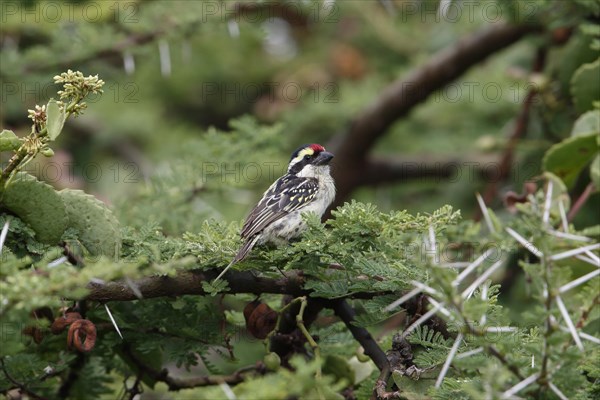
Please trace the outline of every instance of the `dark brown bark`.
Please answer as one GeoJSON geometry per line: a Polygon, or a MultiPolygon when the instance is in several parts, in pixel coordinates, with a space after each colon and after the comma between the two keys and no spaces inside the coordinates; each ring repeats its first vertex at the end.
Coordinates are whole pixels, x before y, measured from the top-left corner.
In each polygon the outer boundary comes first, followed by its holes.
{"type": "Polygon", "coordinates": [[[497,24],[464,38],[451,47],[443,50],[436,54],[427,62],[391,84],[354,120],[348,131],[335,136],[327,146],[336,154],[333,171],[338,191],[338,195],[332,208],[342,204],[356,187],[368,183],[360,177],[369,165],[368,155],[375,144],[397,120],[405,115],[429,96],[465,73],[468,69],[495,53],[516,42],[526,35],[539,30],[537,25],[519,25],[497,24]]]}

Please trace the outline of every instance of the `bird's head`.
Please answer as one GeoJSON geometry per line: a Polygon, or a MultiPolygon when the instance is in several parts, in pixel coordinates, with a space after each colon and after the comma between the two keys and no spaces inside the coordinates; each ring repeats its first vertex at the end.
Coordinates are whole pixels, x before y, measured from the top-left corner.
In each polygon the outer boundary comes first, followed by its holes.
{"type": "Polygon", "coordinates": [[[318,144],[310,144],[299,147],[292,155],[288,168],[288,173],[305,177],[313,177],[323,173],[328,172],[330,162],[334,157],[332,153],[326,151],[324,147],[318,144]]]}

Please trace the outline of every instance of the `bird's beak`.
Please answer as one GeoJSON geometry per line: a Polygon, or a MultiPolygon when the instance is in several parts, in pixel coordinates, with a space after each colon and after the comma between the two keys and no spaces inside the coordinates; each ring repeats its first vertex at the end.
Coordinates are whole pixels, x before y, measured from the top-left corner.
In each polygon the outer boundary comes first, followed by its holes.
{"type": "Polygon", "coordinates": [[[335,156],[331,153],[326,151],[322,151],[317,157],[314,162],[315,165],[319,166],[324,165],[328,165],[330,162],[334,157],[335,156]]]}

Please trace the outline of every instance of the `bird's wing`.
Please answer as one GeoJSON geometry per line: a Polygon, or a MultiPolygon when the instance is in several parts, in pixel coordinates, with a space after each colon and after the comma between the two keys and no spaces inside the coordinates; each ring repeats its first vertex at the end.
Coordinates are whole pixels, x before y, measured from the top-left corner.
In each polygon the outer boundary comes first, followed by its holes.
{"type": "Polygon", "coordinates": [[[246,220],[241,232],[241,237],[245,239],[249,238],[263,230],[267,226],[288,214],[305,206],[311,202],[314,198],[318,189],[318,181],[313,178],[304,178],[291,175],[285,175],[272,184],[270,188],[266,191],[261,200],[251,212],[246,220]]]}

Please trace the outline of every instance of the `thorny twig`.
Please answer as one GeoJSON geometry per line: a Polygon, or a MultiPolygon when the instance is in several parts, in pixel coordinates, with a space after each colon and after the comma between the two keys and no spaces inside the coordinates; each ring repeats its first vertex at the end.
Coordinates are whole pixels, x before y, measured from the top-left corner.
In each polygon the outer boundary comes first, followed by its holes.
{"type": "Polygon", "coordinates": [[[591,195],[594,191],[595,187],[592,181],[586,187],[582,194],[580,195],[571,208],[567,216],[568,222],[571,222],[578,213],[583,205],[585,204],[591,195]]]}
{"type": "Polygon", "coordinates": [[[15,387],[19,388],[19,390],[35,399],[39,399],[43,400],[45,398],[44,397],[37,394],[29,389],[23,384],[19,382],[10,375],[6,368],[3,357],[0,357],[0,368],[2,369],[3,373],[8,381],[10,381],[15,387]]]}
{"type": "Polygon", "coordinates": [[[241,368],[229,375],[215,375],[196,377],[184,379],[172,377],[166,368],[159,370],[154,369],[138,358],[132,351],[128,344],[122,346],[123,353],[134,363],[140,374],[145,374],[155,381],[160,381],[166,383],[170,391],[175,391],[190,388],[217,385],[224,383],[233,385],[243,382],[245,373],[257,370],[257,365],[252,365],[241,368]]]}
{"type": "MultiPolygon", "coordinates": [[[[534,103],[534,99],[538,92],[536,87],[529,88],[529,90],[522,104],[521,110],[516,119],[513,131],[505,147],[499,162],[499,176],[490,181],[482,196],[485,204],[491,204],[495,198],[498,191],[498,187],[509,175],[513,162],[515,150],[520,139],[526,134],[528,126],[531,108],[534,103]]],[[[538,49],[532,69],[532,73],[537,73],[542,71],[544,67],[546,58],[546,49],[543,47],[538,49]]],[[[478,221],[482,218],[482,214],[479,206],[476,210],[473,220],[478,221]]]]}

